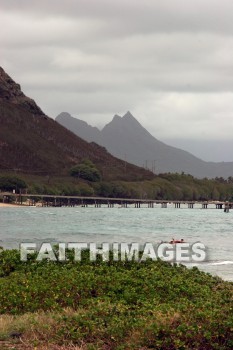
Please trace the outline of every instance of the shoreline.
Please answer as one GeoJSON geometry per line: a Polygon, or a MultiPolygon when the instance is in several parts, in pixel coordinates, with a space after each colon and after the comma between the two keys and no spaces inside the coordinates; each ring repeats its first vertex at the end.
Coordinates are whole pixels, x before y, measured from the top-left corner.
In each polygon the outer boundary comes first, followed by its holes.
{"type": "Polygon", "coordinates": [[[6,203],[0,203],[0,208],[8,207],[6,208],[13,207],[11,208],[17,207],[21,207],[24,205],[20,205],[13,203],[14,204],[6,203]]]}

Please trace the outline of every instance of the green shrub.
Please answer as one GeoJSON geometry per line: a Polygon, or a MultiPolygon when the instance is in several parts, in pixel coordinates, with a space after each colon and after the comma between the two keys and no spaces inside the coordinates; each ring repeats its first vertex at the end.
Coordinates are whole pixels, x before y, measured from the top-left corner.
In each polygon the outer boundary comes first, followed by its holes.
{"type": "Polygon", "coordinates": [[[20,190],[23,189],[27,188],[27,184],[21,179],[17,177],[13,177],[1,176],[0,179],[0,190],[5,191],[11,191],[15,190],[17,194],[20,190]]]}
{"type": "Polygon", "coordinates": [[[68,262],[35,262],[34,256],[27,262],[20,262],[18,251],[2,251],[0,255],[0,313],[19,315],[28,312],[36,312],[35,316],[30,315],[30,320],[43,310],[47,313],[48,326],[46,322],[36,323],[30,321],[28,335],[32,334],[44,338],[48,333],[50,342],[56,342],[60,344],[75,344],[79,346],[87,344],[93,349],[103,349],[107,343],[109,349],[144,349],[179,350],[184,349],[191,350],[231,350],[233,345],[233,334],[232,330],[233,318],[233,284],[222,280],[200,271],[196,268],[190,269],[183,266],[172,265],[161,261],[147,261],[143,263],[131,262],[104,262],[100,259],[91,263],[88,258],[89,251],[83,253],[83,259],[79,262],[74,262],[70,252],[68,262]],[[49,322],[53,322],[54,327],[49,326],[49,322]]]}
{"type": "Polygon", "coordinates": [[[70,173],[70,175],[76,177],[93,182],[100,181],[101,177],[100,172],[90,160],[83,160],[82,162],[71,168],[70,173]]]}

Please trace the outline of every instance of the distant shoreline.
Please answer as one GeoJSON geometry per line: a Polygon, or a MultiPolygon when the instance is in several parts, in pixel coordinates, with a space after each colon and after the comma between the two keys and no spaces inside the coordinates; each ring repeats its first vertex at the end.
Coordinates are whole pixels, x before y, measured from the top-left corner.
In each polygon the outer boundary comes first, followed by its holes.
{"type": "Polygon", "coordinates": [[[16,207],[22,207],[22,205],[18,205],[14,203],[15,204],[4,203],[0,203],[0,208],[5,207],[9,207],[7,208],[11,207],[13,208],[16,207]]]}

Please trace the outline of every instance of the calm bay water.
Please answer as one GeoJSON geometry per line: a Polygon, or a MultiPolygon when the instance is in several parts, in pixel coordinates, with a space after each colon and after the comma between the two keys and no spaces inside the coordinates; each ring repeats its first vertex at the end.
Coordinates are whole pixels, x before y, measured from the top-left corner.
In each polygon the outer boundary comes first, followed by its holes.
{"type": "Polygon", "coordinates": [[[199,241],[205,244],[208,249],[208,256],[206,261],[197,265],[200,269],[228,280],[233,281],[233,211],[224,214],[223,210],[209,209],[188,209],[184,207],[180,209],[176,209],[172,206],[165,209],[158,206],[154,208],[141,207],[140,209],[132,207],[126,208],[115,207],[109,208],[103,206],[99,208],[90,207],[58,208],[19,207],[15,208],[0,208],[0,245],[6,248],[18,248],[20,242],[58,242],[124,242],[128,243],[137,242],[143,244],[148,241],[156,244],[162,241],[169,241],[173,238],[178,239],[182,238],[187,242],[193,243],[199,241]]]}

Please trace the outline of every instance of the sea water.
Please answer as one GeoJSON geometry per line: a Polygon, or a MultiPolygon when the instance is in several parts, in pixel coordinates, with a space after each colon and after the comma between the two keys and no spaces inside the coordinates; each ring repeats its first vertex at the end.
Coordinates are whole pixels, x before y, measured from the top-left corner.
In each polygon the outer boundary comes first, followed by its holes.
{"type": "Polygon", "coordinates": [[[32,242],[36,243],[47,242],[55,243],[64,242],[92,242],[100,244],[106,242],[130,243],[135,242],[142,244],[148,242],[157,244],[163,241],[169,241],[173,238],[178,239],[183,238],[185,242],[194,243],[200,240],[207,248],[207,258],[203,263],[192,263],[203,271],[219,276],[223,279],[233,281],[233,211],[226,213],[222,210],[214,209],[214,206],[204,209],[199,208],[189,209],[183,205],[179,210],[171,205],[166,208],[162,208],[158,205],[151,209],[144,205],[137,209],[132,206],[125,208],[115,205],[113,209],[106,206],[98,208],[92,206],[86,207],[23,207],[6,207],[0,209],[0,246],[7,248],[19,248],[20,242],[32,242]]]}

